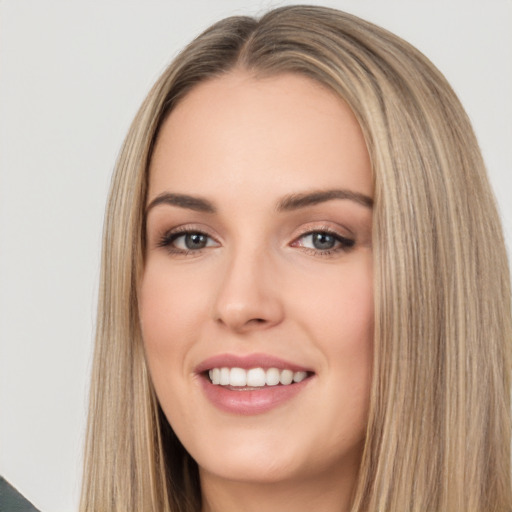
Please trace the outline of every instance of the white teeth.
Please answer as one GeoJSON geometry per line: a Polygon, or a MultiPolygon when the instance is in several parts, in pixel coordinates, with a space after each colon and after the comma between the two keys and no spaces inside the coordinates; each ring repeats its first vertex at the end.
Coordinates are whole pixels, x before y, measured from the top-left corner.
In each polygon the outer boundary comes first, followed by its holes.
{"type": "Polygon", "coordinates": [[[283,385],[288,385],[292,383],[293,379],[293,372],[290,370],[283,370],[280,375],[280,383],[283,385]]]}
{"type": "Polygon", "coordinates": [[[307,373],[303,371],[298,371],[300,372],[295,372],[293,376],[293,381],[296,383],[298,383],[302,381],[307,377],[307,373]]]}
{"type": "Polygon", "coordinates": [[[253,388],[258,387],[282,385],[288,385],[301,382],[307,377],[307,372],[303,371],[294,372],[288,369],[280,370],[276,368],[270,368],[266,370],[260,367],[254,368],[247,370],[236,367],[230,368],[226,367],[209,369],[209,376],[212,384],[217,385],[240,387],[249,387],[253,388]]]}
{"type": "Polygon", "coordinates": [[[244,369],[238,368],[234,367],[236,368],[231,368],[229,378],[230,376],[230,385],[233,386],[237,386],[241,387],[246,386],[247,382],[247,373],[244,369]]]}
{"type": "Polygon", "coordinates": [[[265,385],[266,381],[266,372],[261,368],[254,368],[247,371],[247,386],[252,387],[260,387],[265,385]]]}
{"type": "Polygon", "coordinates": [[[220,372],[219,368],[215,368],[211,370],[210,369],[209,374],[210,378],[213,384],[220,384],[220,372]]]}
{"type": "Polygon", "coordinates": [[[230,372],[229,368],[225,368],[225,367],[220,369],[220,385],[229,385],[230,383],[230,372]]]}
{"type": "Polygon", "coordinates": [[[266,384],[269,386],[274,386],[278,384],[279,384],[280,375],[280,371],[276,368],[271,368],[267,370],[266,375],[266,384]]]}

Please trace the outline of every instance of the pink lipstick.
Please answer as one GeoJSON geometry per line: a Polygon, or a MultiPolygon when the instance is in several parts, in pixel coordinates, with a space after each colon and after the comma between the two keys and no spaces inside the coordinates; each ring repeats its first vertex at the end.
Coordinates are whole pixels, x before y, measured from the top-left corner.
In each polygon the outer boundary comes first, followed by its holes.
{"type": "Polygon", "coordinates": [[[253,354],[246,356],[241,356],[230,354],[223,354],[209,358],[196,367],[196,373],[200,375],[202,388],[209,401],[218,408],[226,412],[243,415],[261,414],[290,400],[308,386],[314,373],[311,369],[276,357],[264,354],[253,354]]]}

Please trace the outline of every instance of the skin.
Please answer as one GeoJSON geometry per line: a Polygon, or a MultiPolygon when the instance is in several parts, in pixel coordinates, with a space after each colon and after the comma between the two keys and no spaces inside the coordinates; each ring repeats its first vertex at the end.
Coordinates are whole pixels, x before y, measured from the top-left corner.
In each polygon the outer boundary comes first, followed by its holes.
{"type": "Polygon", "coordinates": [[[331,92],[307,78],[291,74],[259,79],[240,69],[197,86],[181,101],[162,126],[151,162],[148,201],[146,264],[140,288],[140,317],[149,370],[164,413],[181,441],[199,465],[204,511],[345,511],[349,506],[361,457],[367,418],[372,359],[373,317],[371,207],[353,199],[332,199],[280,212],[276,206],[291,194],[341,189],[372,197],[373,190],[370,161],[360,127],[348,106],[331,92]],[[306,367],[314,372],[302,390],[291,399],[262,414],[238,415],[220,410],[205,397],[196,366],[209,357],[225,353],[243,355],[258,353],[269,354],[306,367]],[[186,205],[154,201],[164,193],[189,195],[211,202],[216,212],[196,211],[186,205]],[[315,243],[311,232],[334,232],[333,247],[327,250],[315,243]],[[191,247],[182,231],[205,233],[204,248],[191,247]],[[352,245],[338,241],[352,239],[352,245]]]}

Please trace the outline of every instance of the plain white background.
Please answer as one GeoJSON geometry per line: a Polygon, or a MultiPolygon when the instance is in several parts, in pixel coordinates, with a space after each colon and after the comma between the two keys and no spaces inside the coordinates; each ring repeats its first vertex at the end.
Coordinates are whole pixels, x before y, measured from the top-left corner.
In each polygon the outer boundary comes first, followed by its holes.
{"type": "MultiPolygon", "coordinates": [[[[92,349],[103,212],[110,176],[127,127],[154,80],[183,45],[214,21],[231,14],[260,14],[268,8],[290,2],[246,0],[139,1],[0,0],[0,472],[41,509],[54,512],[74,511],[78,504],[88,382],[92,349]]],[[[509,247],[512,243],[512,1],[341,0],[320,2],[350,12],[390,29],[422,50],[442,71],[454,87],[472,119],[502,211],[509,247]]]]}

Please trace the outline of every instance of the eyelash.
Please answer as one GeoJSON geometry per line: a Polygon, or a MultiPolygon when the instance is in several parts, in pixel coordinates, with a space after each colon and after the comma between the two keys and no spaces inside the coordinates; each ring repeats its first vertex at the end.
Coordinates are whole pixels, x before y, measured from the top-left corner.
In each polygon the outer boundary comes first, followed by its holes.
{"type": "Polygon", "coordinates": [[[178,228],[165,233],[160,239],[158,243],[158,247],[166,248],[169,253],[180,256],[197,255],[202,252],[203,248],[199,249],[182,249],[178,248],[173,245],[177,239],[190,235],[199,235],[207,237],[208,239],[215,240],[215,239],[205,232],[200,230],[184,227],[182,228],[178,228]]]}
{"type": "Polygon", "coordinates": [[[355,239],[345,237],[330,229],[325,227],[321,227],[319,228],[313,229],[306,231],[299,236],[291,245],[301,247],[305,252],[316,256],[327,257],[340,252],[349,252],[354,246],[356,242],[355,239]],[[322,250],[298,245],[298,241],[302,240],[306,237],[318,234],[323,235],[327,235],[334,238],[335,243],[338,245],[333,248],[322,250]]]}
{"type": "MultiPolygon", "coordinates": [[[[290,245],[293,247],[299,247],[308,254],[324,257],[332,255],[341,252],[348,252],[355,246],[356,240],[342,236],[336,232],[327,228],[318,228],[302,232],[290,245]],[[319,234],[333,237],[337,246],[333,248],[324,250],[301,246],[298,242],[305,239],[306,237],[319,234]]],[[[204,231],[184,227],[175,229],[164,234],[160,239],[158,243],[158,247],[166,248],[169,253],[173,255],[184,256],[199,255],[207,246],[196,249],[182,249],[178,248],[173,245],[179,238],[189,235],[196,235],[203,236],[218,243],[214,238],[204,231]]]]}

